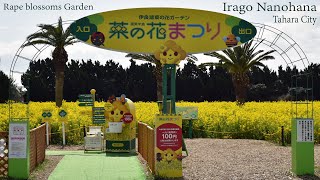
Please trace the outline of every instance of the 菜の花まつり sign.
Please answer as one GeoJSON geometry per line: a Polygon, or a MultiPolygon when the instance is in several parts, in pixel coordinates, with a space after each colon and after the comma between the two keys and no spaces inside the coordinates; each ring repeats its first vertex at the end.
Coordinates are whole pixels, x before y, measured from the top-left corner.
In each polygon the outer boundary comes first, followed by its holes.
{"type": "Polygon", "coordinates": [[[137,8],[133,9],[124,9],[104,12],[87,16],[75,21],[71,25],[71,33],[78,39],[86,43],[98,47],[118,51],[130,53],[137,53],[154,54],[156,50],[164,51],[171,43],[165,43],[173,41],[183,49],[185,53],[191,54],[208,52],[225,49],[229,47],[237,46],[250,40],[256,35],[256,29],[251,23],[236,17],[220,13],[201,10],[176,8],[137,8]]]}

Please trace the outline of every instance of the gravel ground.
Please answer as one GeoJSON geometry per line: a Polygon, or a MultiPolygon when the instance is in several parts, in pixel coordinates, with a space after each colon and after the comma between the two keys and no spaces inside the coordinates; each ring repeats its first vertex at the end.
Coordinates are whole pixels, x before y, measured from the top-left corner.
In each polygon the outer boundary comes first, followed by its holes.
{"type": "MultiPolygon", "coordinates": [[[[316,176],[311,177],[309,176],[299,177],[293,176],[290,171],[291,165],[291,147],[283,147],[265,141],[253,140],[216,139],[185,139],[186,144],[189,154],[189,156],[183,159],[183,175],[185,180],[200,180],[239,179],[278,179],[311,179],[320,180],[320,145],[315,146],[315,154],[316,176]]],[[[53,170],[62,158],[62,156],[47,156],[45,162],[31,174],[32,179],[47,179],[53,170]]],[[[83,146],[66,146],[62,150],[77,150],[83,150],[83,146]]],[[[61,150],[62,146],[49,146],[48,149],[53,150],[61,150]]],[[[146,161],[141,161],[144,166],[146,161]]]]}
{"type": "Polygon", "coordinates": [[[46,156],[45,161],[34,170],[30,175],[30,176],[29,180],[44,180],[48,179],[48,178],[53,170],[54,170],[57,165],[63,157],[64,156],[46,156]]]}
{"type": "Polygon", "coordinates": [[[283,147],[265,141],[251,140],[219,139],[186,139],[186,145],[190,156],[183,160],[183,169],[184,179],[215,179],[269,179],[320,179],[320,174],[319,170],[320,162],[320,146],[315,146],[315,164],[317,168],[317,176],[311,177],[294,177],[290,171],[291,165],[291,147],[283,147]]]}

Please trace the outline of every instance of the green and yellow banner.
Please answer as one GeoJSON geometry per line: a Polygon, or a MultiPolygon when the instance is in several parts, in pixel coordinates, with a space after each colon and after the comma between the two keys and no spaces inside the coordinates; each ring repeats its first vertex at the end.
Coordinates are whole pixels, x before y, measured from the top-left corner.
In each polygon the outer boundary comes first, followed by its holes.
{"type": "MultiPolygon", "coordinates": [[[[232,16],[220,13],[201,10],[176,8],[137,8],[133,9],[124,9],[104,12],[87,16],[75,21],[71,25],[71,33],[78,39],[88,44],[101,48],[130,53],[135,53],[154,54],[159,48],[161,52],[168,48],[172,49],[170,43],[164,44],[167,42],[173,42],[182,47],[183,51],[191,54],[209,52],[224,49],[242,44],[252,39],[256,34],[256,28],[250,23],[242,19],[232,16]]],[[[182,52],[176,52],[180,55],[182,52]]],[[[181,57],[185,56],[182,53],[181,57]]]]}

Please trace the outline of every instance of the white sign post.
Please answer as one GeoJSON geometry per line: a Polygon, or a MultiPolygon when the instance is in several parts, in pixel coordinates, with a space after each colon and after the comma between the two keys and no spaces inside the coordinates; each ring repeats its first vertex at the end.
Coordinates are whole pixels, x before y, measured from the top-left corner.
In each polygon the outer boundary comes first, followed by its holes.
{"type": "Polygon", "coordinates": [[[44,110],[43,110],[42,114],[43,122],[46,122],[46,138],[47,146],[49,146],[49,121],[53,120],[52,119],[52,110],[48,109],[44,110]]]}
{"type": "Polygon", "coordinates": [[[66,111],[62,109],[62,110],[59,111],[59,118],[62,123],[62,130],[63,142],[63,146],[67,145],[66,144],[65,139],[65,122],[67,119],[67,113],[66,111]]]}

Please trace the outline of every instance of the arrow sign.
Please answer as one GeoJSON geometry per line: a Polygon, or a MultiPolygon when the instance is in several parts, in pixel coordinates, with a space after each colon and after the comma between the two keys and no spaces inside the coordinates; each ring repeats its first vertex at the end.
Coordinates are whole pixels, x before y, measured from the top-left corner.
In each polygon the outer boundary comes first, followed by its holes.
{"type": "Polygon", "coordinates": [[[92,98],[92,95],[90,94],[81,94],[77,97],[79,97],[79,99],[86,98],[92,98]]]}
{"type": "Polygon", "coordinates": [[[92,108],[93,112],[93,114],[92,121],[93,119],[93,124],[101,124],[105,123],[105,119],[104,112],[105,111],[104,107],[94,107],[92,108]]]}
{"type": "Polygon", "coordinates": [[[93,106],[93,103],[79,103],[79,106],[93,106]]]}

